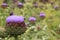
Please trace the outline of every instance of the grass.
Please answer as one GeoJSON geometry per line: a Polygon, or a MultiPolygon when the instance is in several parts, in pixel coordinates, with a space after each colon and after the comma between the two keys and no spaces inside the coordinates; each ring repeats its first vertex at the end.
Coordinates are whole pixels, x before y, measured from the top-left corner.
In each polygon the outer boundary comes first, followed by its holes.
{"type": "MultiPolygon", "coordinates": [[[[28,19],[30,16],[35,16],[37,18],[36,25],[33,25],[34,26],[28,27],[27,31],[24,34],[18,36],[18,38],[19,40],[60,40],[60,31],[59,31],[60,29],[59,28],[60,28],[59,25],[60,24],[60,10],[58,10],[56,11],[56,10],[54,10],[54,8],[52,8],[50,4],[44,4],[44,6],[43,9],[41,9],[38,7],[38,8],[35,8],[33,6],[32,3],[26,3],[24,4],[24,8],[20,9],[19,8],[15,7],[14,11],[11,7],[9,7],[7,9],[2,9],[2,8],[0,8],[0,26],[3,27],[5,26],[5,22],[6,22],[6,17],[8,17],[9,16],[9,12],[12,11],[12,9],[15,15],[21,15],[24,16],[26,19],[25,22],[28,23],[28,19]],[[39,14],[42,11],[46,14],[46,18],[43,20],[40,19],[39,14]],[[41,28],[39,30],[37,29],[38,26],[41,28]],[[48,9],[45,9],[46,8],[46,5],[48,9]],[[57,29],[58,31],[56,31],[57,29]],[[59,33],[58,32],[59,31],[59,33]],[[48,5],[48,6],[47,5],[48,5]],[[59,30],[58,30],[59,29],[59,30]]],[[[15,40],[14,37],[9,38],[8,40],[15,40]]],[[[6,37],[5,39],[3,38],[4,40],[7,40],[8,37],[6,37]]]]}

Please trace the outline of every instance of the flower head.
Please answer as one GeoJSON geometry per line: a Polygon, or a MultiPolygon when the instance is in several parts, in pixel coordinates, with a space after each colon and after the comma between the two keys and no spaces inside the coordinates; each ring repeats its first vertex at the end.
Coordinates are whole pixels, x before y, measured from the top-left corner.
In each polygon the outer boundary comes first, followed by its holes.
{"type": "Polygon", "coordinates": [[[19,16],[13,15],[6,18],[6,20],[7,24],[6,22],[6,28],[5,26],[6,30],[6,31],[10,36],[19,35],[23,34],[26,30],[27,29],[24,21],[24,17],[23,16],[19,16]]]}
{"type": "Polygon", "coordinates": [[[23,7],[23,3],[19,2],[18,5],[19,8],[22,8],[23,7]]]}
{"type": "Polygon", "coordinates": [[[13,2],[17,2],[19,0],[13,0],[13,2]]]}
{"type": "Polygon", "coordinates": [[[54,9],[57,10],[58,10],[59,6],[54,6],[54,9]]]}
{"type": "Polygon", "coordinates": [[[37,5],[39,4],[35,3],[32,5],[36,8],[39,6],[37,5]]]}
{"type": "Polygon", "coordinates": [[[34,17],[30,17],[29,20],[31,22],[35,22],[36,20],[36,18],[34,17]]]}
{"type": "Polygon", "coordinates": [[[3,8],[7,8],[8,4],[6,3],[2,3],[1,7],[3,8]]]}
{"type": "Polygon", "coordinates": [[[6,22],[23,22],[24,21],[24,17],[22,16],[18,16],[12,15],[14,16],[10,16],[6,18],[6,22]]]}
{"type": "Polygon", "coordinates": [[[40,12],[39,16],[42,18],[45,18],[45,16],[44,12],[40,12]]]}

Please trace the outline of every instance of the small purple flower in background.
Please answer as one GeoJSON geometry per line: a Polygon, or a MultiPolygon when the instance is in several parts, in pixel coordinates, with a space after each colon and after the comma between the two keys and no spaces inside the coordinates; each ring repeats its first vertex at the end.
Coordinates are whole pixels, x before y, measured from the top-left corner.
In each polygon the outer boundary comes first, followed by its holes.
{"type": "Polygon", "coordinates": [[[35,23],[36,22],[36,18],[34,17],[30,17],[29,20],[31,23],[35,23]]]}
{"type": "Polygon", "coordinates": [[[39,17],[40,15],[40,18],[44,19],[46,15],[45,14],[44,12],[40,12],[39,17]]]}
{"type": "Polygon", "coordinates": [[[35,3],[33,3],[33,5],[36,9],[38,6],[38,5],[35,1],[35,3]]]}
{"type": "Polygon", "coordinates": [[[10,16],[14,15],[14,13],[12,12],[10,12],[10,16]]]}
{"type": "Polygon", "coordinates": [[[1,7],[5,9],[6,7],[7,9],[8,4],[6,3],[2,3],[1,7]]]}
{"type": "Polygon", "coordinates": [[[19,2],[18,5],[19,8],[23,8],[23,3],[19,2]]]}
{"type": "Polygon", "coordinates": [[[19,0],[13,0],[13,2],[17,2],[19,0]]]}
{"type": "Polygon", "coordinates": [[[59,9],[59,6],[54,6],[54,9],[57,10],[59,9]]]}

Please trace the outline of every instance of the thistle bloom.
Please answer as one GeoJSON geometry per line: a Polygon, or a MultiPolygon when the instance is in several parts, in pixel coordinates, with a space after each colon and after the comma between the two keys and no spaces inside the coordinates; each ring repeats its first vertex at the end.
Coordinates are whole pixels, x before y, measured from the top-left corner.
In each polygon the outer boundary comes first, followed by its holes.
{"type": "Polygon", "coordinates": [[[23,8],[23,3],[19,2],[18,5],[19,8],[23,8]]]}
{"type": "Polygon", "coordinates": [[[29,20],[30,22],[34,23],[36,20],[36,18],[34,17],[30,17],[29,20]]]}
{"type": "Polygon", "coordinates": [[[54,6],[54,9],[57,10],[58,10],[59,6],[54,6]]]}
{"type": "Polygon", "coordinates": [[[3,8],[7,8],[8,4],[6,3],[2,3],[1,7],[3,8]]]}
{"type": "Polygon", "coordinates": [[[11,35],[11,36],[14,35],[12,36],[17,35],[23,34],[26,30],[25,22],[24,21],[24,17],[23,16],[19,16],[13,15],[6,18],[6,25],[7,23],[6,28],[7,33],[11,35]],[[22,31],[22,29],[23,29],[23,30],[22,31]]]}
{"type": "Polygon", "coordinates": [[[45,18],[45,16],[44,12],[40,12],[39,16],[42,18],[45,18]]]}
{"type": "Polygon", "coordinates": [[[10,16],[14,15],[14,13],[12,12],[10,12],[10,16]]]}
{"type": "Polygon", "coordinates": [[[32,5],[36,8],[39,6],[37,5],[39,4],[35,3],[32,5]]]}
{"type": "Polygon", "coordinates": [[[26,26],[24,21],[24,17],[22,16],[13,16],[15,15],[7,17],[6,21],[7,23],[8,24],[12,26],[12,25],[15,26],[19,26],[23,27],[26,26]]]}
{"type": "Polygon", "coordinates": [[[15,15],[7,17],[6,22],[23,22],[24,21],[24,17],[22,16],[16,16],[15,15]]]}
{"type": "Polygon", "coordinates": [[[17,2],[19,0],[13,0],[13,2],[17,2]]]}

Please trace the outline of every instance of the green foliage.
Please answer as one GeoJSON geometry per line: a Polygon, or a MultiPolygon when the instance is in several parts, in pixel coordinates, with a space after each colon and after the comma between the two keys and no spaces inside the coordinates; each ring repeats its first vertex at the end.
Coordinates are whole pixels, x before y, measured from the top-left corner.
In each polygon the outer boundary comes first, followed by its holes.
{"type": "MultiPolygon", "coordinates": [[[[25,21],[27,24],[28,22],[28,18],[31,16],[33,16],[37,18],[37,20],[35,24],[35,25],[28,27],[27,31],[23,34],[18,36],[18,40],[60,40],[60,26],[59,28],[60,20],[60,10],[54,10],[54,8],[52,8],[51,4],[47,3],[48,4],[43,4],[44,6],[41,10],[38,6],[38,8],[34,8],[32,3],[28,2],[30,3],[26,2],[28,3],[24,3],[24,8],[20,9],[17,7],[16,6],[13,10],[11,5],[13,4],[9,2],[11,1],[8,2],[10,3],[8,3],[10,7],[6,8],[7,9],[0,8],[0,26],[4,26],[3,27],[5,26],[6,18],[7,17],[8,17],[10,12],[13,11],[15,15],[20,15],[24,16],[26,20],[25,21]],[[41,20],[41,17],[40,19],[39,14],[41,11],[45,12],[46,16],[47,17],[43,20],[41,20]],[[37,30],[36,26],[39,26],[40,28],[40,30],[37,30]]],[[[0,31],[0,35],[3,36],[7,35],[5,33],[5,32],[0,31]]],[[[16,40],[14,39],[16,38],[12,37],[8,39],[9,40],[16,40]]],[[[9,37],[5,37],[5,40],[7,40],[7,39],[9,37]]],[[[43,3],[38,3],[39,7],[40,5],[41,4],[43,3]]],[[[58,5],[56,2],[54,5],[57,4],[58,5]]],[[[7,28],[8,29],[10,30],[11,29],[7,28]]],[[[13,30],[12,28],[11,32],[13,30]]],[[[29,25],[30,25],[30,24],[29,23],[29,25]]],[[[7,30],[7,31],[8,31],[9,30],[7,30]]],[[[15,31],[16,33],[16,30],[15,31]]],[[[8,36],[9,36],[9,35],[8,34],[8,36]]]]}
{"type": "Polygon", "coordinates": [[[26,27],[22,27],[12,26],[6,26],[5,29],[6,27],[6,31],[8,35],[12,36],[19,35],[23,34],[26,30],[26,27]]]}

